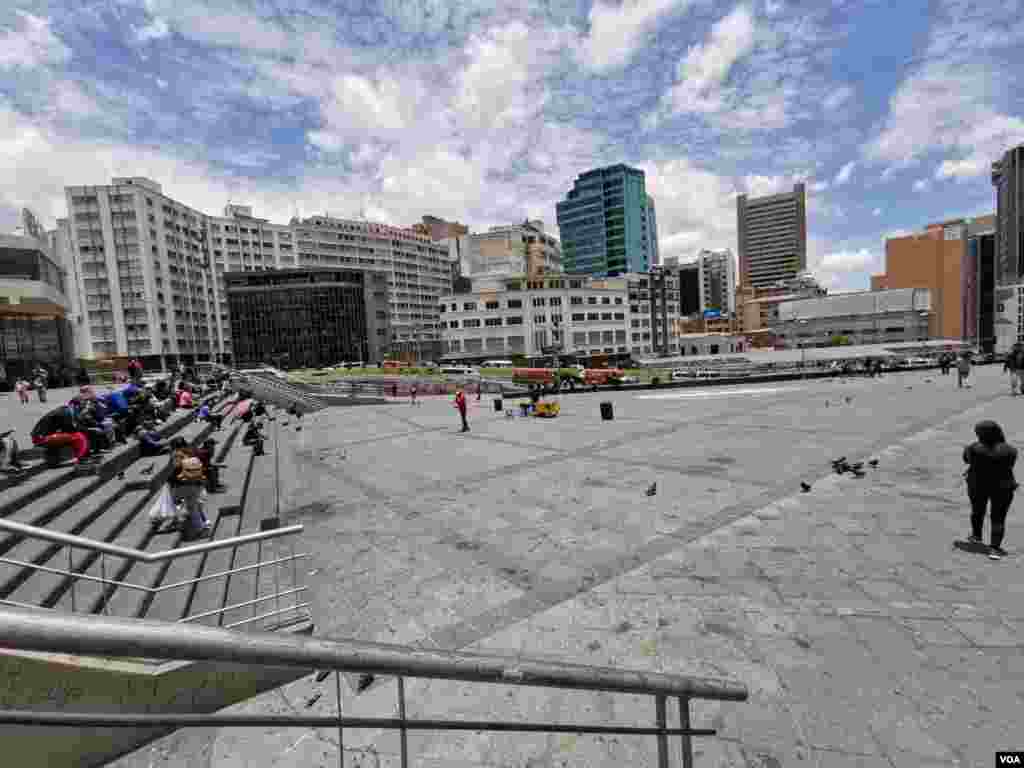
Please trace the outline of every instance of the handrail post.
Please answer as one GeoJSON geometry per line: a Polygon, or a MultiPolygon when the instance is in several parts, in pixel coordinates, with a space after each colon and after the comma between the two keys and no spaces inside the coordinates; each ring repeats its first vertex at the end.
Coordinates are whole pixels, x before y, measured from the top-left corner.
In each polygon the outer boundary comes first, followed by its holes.
{"type": "Polygon", "coordinates": [[[68,570],[71,577],[71,608],[73,613],[76,612],[76,587],[78,579],[74,576],[73,569],[72,546],[67,546],[68,562],[68,570]]]}
{"type": "MultiPolygon", "coordinates": [[[[690,697],[678,697],[679,708],[680,730],[688,730],[691,728],[690,705],[690,697]]],[[[682,764],[683,768],[693,768],[693,758],[692,737],[688,734],[683,734],[681,737],[682,764]]]]}
{"type": "Polygon", "coordinates": [[[408,748],[407,739],[406,716],[405,699],[404,678],[400,676],[397,679],[398,702],[400,725],[400,744],[401,768],[408,768],[408,748]]]}
{"type": "MultiPolygon", "coordinates": [[[[275,599],[276,621],[280,624],[280,601],[281,597],[280,582],[280,564],[278,563],[274,568],[275,599]]],[[[275,544],[272,559],[277,559],[279,549],[275,542],[275,544]]],[[[266,622],[264,619],[264,630],[266,627],[266,622]]]]}
{"type": "Polygon", "coordinates": [[[657,736],[658,764],[658,768],[669,768],[668,742],[668,738],[664,731],[667,727],[667,697],[662,694],[656,695],[656,725],[661,731],[657,736]]]}
{"type": "Polygon", "coordinates": [[[101,577],[103,585],[104,594],[104,598],[102,598],[104,615],[109,615],[109,603],[113,596],[113,592],[109,592],[109,597],[106,597],[106,588],[107,590],[105,571],[105,553],[101,553],[100,562],[101,560],[101,577]]]}
{"type": "Polygon", "coordinates": [[[342,717],[343,717],[341,689],[340,668],[335,670],[336,691],[338,722],[339,763],[340,768],[344,768],[344,745],[342,717]]]}
{"type": "MultiPolygon", "coordinates": [[[[295,589],[299,587],[297,571],[297,561],[295,557],[295,545],[294,538],[289,538],[290,548],[290,552],[292,567],[292,575],[293,579],[292,584],[292,588],[295,589]]],[[[299,616],[299,592],[295,591],[295,619],[298,620],[299,616]]]]}
{"type": "MultiPolygon", "coordinates": [[[[256,565],[254,583],[254,588],[252,614],[252,619],[256,619],[259,604],[255,602],[259,597],[260,579],[261,575],[262,551],[262,541],[257,541],[257,550],[256,565]]],[[[222,612],[221,617],[221,623],[223,623],[224,614],[222,612]]],[[[225,596],[225,602],[227,602],[227,596],[225,596]]]]}

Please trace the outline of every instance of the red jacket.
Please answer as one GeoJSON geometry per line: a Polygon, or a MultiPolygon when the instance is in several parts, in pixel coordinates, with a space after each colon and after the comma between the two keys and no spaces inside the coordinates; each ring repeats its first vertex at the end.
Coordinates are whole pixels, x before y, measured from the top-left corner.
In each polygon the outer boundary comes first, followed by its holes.
{"type": "Polygon", "coordinates": [[[467,408],[467,403],[464,391],[459,391],[455,397],[455,405],[459,410],[464,412],[467,408]]]}

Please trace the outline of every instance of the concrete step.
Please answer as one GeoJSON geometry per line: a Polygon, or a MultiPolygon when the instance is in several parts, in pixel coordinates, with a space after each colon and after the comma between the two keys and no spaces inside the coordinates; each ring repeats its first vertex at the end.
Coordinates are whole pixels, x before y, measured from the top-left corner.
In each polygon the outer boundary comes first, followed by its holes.
{"type": "MultiPolygon", "coordinates": [[[[221,480],[227,492],[209,496],[207,514],[213,525],[212,534],[208,541],[238,536],[242,531],[242,513],[252,475],[263,471],[258,456],[254,462],[252,448],[240,444],[244,426],[239,424],[233,430],[219,452],[220,462],[228,465],[222,470],[221,480]]],[[[214,579],[197,585],[158,593],[137,617],[177,621],[187,612],[194,613],[219,607],[222,599],[224,582],[220,579],[214,579]]],[[[148,566],[147,582],[154,585],[171,584],[197,578],[205,573],[215,573],[231,568],[231,550],[224,550],[148,566]]],[[[174,545],[180,546],[180,535],[174,545]]]]}

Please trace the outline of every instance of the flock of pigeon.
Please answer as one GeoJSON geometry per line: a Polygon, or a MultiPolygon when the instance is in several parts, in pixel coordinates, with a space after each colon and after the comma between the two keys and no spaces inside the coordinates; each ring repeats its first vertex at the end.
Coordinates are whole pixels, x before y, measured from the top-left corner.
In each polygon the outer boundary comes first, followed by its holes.
{"type": "MultiPolygon", "coordinates": [[[[864,469],[865,462],[861,461],[850,464],[844,456],[837,459],[832,460],[831,465],[834,472],[840,475],[848,473],[859,479],[863,478],[868,474],[864,469]]],[[[802,481],[800,484],[802,493],[810,492],[812,488],[810,484],[802,481]]],[[[866,464],[872,468],[877,468],[879,461],[878,459],[870,459],[866,464]]]]}

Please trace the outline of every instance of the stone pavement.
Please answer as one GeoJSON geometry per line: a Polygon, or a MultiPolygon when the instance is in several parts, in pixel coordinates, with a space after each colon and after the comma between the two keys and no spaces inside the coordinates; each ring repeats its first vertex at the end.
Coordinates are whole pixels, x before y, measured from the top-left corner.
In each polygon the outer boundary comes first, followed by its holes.
{"type": "MultiPolygon", "coordinates": [[[[859,380],[569,396],[558,420],[504,419],[486,399],[469,413],[473,432],[462,436],[450,401],[327,410],[306,418],[303,431],[282,430],[279,439],[285,521],[305,523],[317,635],[544,656],[567,661],[739,678],[751,688],[749,703],[694,703],[694,725],[719,728],[720,737],[697,739],[697,766],[887,766],[991,766],[995,749],[1024,749],[1024,580],[1016,552],[1024,532],[1018,509],[1011,509],[1006,546],[1013,554],[1002,562],[951,550],[951,542],[968,531],[960,454],[979,418],[998,419],[1012,441],[1024,447],[1024,399],[1011,399],[1007,377],[991,366],[976,370],[975,388],[958,391],[955,378],[923,371],[859,380]],[[830,458],[881,460],[865,479],[830,474],[830,458]],[[612,400],[616,420],[602,423],[597,404],[612,400]],[[657,496],[643,494],[656,481],[657,496]]],[[[654,701],[636,697],[415,680],[406,682],[409,715],[651,724],[654,701]]],[[[476,734],[409,736],[417,766],[654,766],[654,739],[476,734]]],[[[337,765],[337,734],[330,730],[235,730],[180,732],[118,763],[123,767],[184,765],[249,768],[337,765]]],[[[232,708],[234,712],[333,713],[333,680],[318,686],[311,677],[232,708]]],[[[397,766],[398,743],[395,733],[345,732],[346,766],[397,766]]],[[[385,716],[395,712],[395,684],[383,679],[362,694],[343,689],[346,714],[385,716]]]]}

